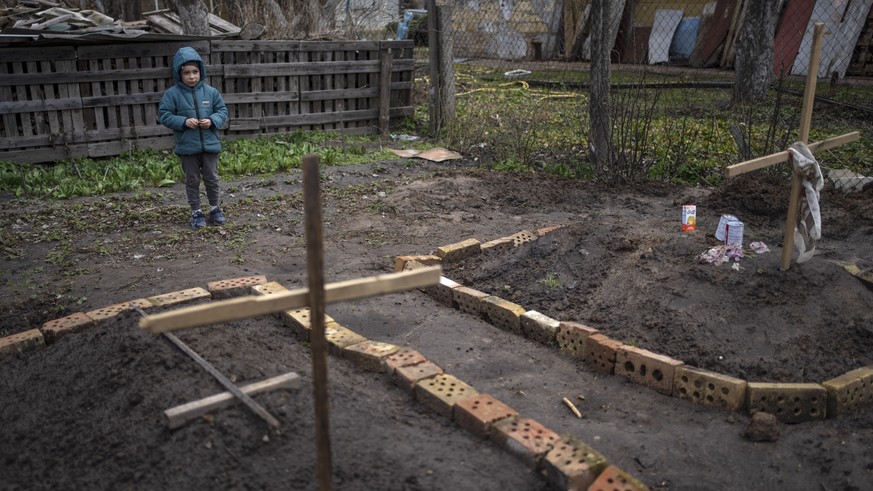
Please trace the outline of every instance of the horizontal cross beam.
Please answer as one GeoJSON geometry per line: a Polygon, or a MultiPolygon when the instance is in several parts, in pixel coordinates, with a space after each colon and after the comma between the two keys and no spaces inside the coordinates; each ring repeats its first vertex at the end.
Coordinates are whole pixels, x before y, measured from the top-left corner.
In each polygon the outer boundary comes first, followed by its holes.
{"type": "MultiPolygon", "coordinates": [[[[731,177],[780,163],[789,161],[789,155],[788,150],[757,158],[729,166],[725,169],[725,177],[731,177]]],[[[860,136],[858,131],[849,133],[807,145],[811,152],[814,153],[834,148],[844,144],[850,143],[858,140],[860,136]]]]}
{"type": "MultiPolygon", "coordinates": [[[[304,307],[308,304],[308,287],[262,296],[249,296],[230,299],[207,304],[197,305],[146,316],[140,320],[140,327],[154,334],[224,322],[232,321],[304,307]]],[[[324,288],[326,304],[350,300],[367,298],[384,294],[437,285],[443,272],[439,265],[419,269],[327,284],[324,288]]]]}

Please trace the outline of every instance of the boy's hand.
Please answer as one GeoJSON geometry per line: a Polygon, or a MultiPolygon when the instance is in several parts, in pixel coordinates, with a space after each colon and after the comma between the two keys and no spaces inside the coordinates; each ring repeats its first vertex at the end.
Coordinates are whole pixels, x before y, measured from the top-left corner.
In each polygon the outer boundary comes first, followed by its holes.
{"type": "Polygon", "coordinates": [[[202,128],[207,129],[211,127],[212,126],[212,122],[210,119],[206,118],[207,119],[203,119],[199,120],[199,126],[202,128]]]}
{"type": "Polygon", "coordinates": [[[192,129],[196,129],[199,125],[200,124],[199,120],[198,120],[194,118],[189,118],[185,120],[185,126],[192,129]]]}

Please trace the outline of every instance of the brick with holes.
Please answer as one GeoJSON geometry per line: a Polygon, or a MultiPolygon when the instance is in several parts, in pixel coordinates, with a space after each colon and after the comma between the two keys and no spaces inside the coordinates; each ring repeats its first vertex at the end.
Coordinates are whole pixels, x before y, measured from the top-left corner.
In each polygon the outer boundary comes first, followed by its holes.
{"type": "Polygon", "coordinates": [[[556,343],[556,335],[560,322],[537,311],[531,309],[520,316],[520,327],[524,336],[547,346],[554,346],[556,343]]]}
{"type": "Polygon", "coordinates": [[[156,307],[176,307],[185,304],[207,299],[212,295],[206,290],[199,287],[192,288],[149,297],[146,300],[156,307]]]}
{"type": "Polygon", "coordinates": [[[764,412],[772,414],[783,423],[796,423],[825,418],[828,398],[826,389],[821,384],[807,383],[769,383],[749,382],[747,388],[747,407],[749,414],[764,412]]]}
{"type": "Polygon", "coordinates": [[[25,331],[0,338],[0,359],[15,354],[35,350],[45,346],[45,342],[43,334],[36,328],[25,331]]]}
{"type": "Polygon", "coordinates": [[[428,295],[441,304],[447,307],[454,307],[454,290],[462,285],[445,277],[441,276],[437,285],[426,287],[424,290],[428,295]]]}
{"type": "Polygon", "coordinates": [[[615,375],[622,375],[634,382],[648,387],[668,396],[672,394],[674,377],[676,368],[683,365],[682,361],[678,360],[643,349],[626,345],[622,345],[616,350],[615,375]]]}
{"type": "Polygon", "coordinates": [[[481,300],[489,296],[489,294],[470,288],[462,286],[453,289],[453,306],[457,308],[461,312],[479,317],[481,314],[481,300]]]}
{"type": "Polygon", "coordinates": [[[405,266],[408,261],[415,261],[421,264],[429,266],[441,264],[441,258],[435,255],[418,255],[414,256],[397,256],[395,260],[395,272],[400,272],[405,270],[405,266]]]}
{"type": "Polygon", "coordinates": [[[522,306],[495,296],[488,296],[481,299],[480,307],[483,318],[496,327],[514,334],[522,334],[521,327],[521,316],[527,311],[522,306]]]}
{"type": "Polygon", "coordinates": [[[487,437],[493,425],[498,422],[508,418],[513,418],[519,416],[517,411],[487,393],[481,393],[475,396],[462,400],[455,404],[453,416],[456,423],[461,427],[480,437],[487,437]]]}
{"type": "Polygon", "coordinates": [[[596,372],[610,375],[615,372],[616,351],[623,344],[602,334],[593,334],[587,339],[583,356],[584,363],[591,369],[596,372]]]}
{"type": "Polygon", "coordinates": [[[676,368],[674,378],[672,395],[678,398],[692,401],[698,403],[732,411],[741,411],[745,405],[747,382],[743,380],[702,369],[683,365],[676,368]]]}
{"type": "Polygon", "coordinates": [[[588,488],[588,491],[649,491],[648,487],[640,481],[632,477],[624,471],[613,465],[609,465],[588,488]]]}
{"type": "Polygon", "coordinates": [[[479,253],[481,252],[481,246],[480,241],[474,238],[470,238],[460,242],[440,247],[437,248],[436,255],[446,262],[454,262],[479,253]]]}
{"type": "Polygon", "coordinates": [[[478,391],[471,386],[451,375],[443,373],[420,381],[415,386],[415,391],[416,398],[436,412],[450,419],[453,417],[453,406],[459,401],[477,395],[478,391]]]}
{"type": "Polygon", "coordinates": [[[831,418],[843,414],[856,411],[861,408],[868,407],[873,403],[873,365],[853,370],[835,378],[826,381],[821,384],[828,391],[827,417],[831,418]]]}
{"type": "Polygon", "coordinates": [[[560,441],[560,436],[533,419],[527,418],[501,420],[493,426],[492,437],[494,441],[510,452],[520,457],[530,464],[535,466],[540,459],[560,441]]]}
{"type": "Polygon", "coordinates": [[[547,452],[542,461],[543,467],[548,480],[558,489],[572,489],[585,490],[594,482],[597,477],[608,465],[607,459],[601,454],[574,436],[565,436],[559,441],[555,443],[552,449],[547,452]]]}
{"type": "Polygon", "coordinates": [[[215,281],[207,283],[207,289],[211,294],[214,299],[221,299],[247,295],[250,294],[251,287],[266,283],[268,279],[263,275],[256,275],[215,281]]]}
{"type": "Polygon", "coordinates": [[[45,339],[46,343],[50,344],[55,342],[62,337],[69,334],[81,331],[88,327],[94,326],[94,321],[84,313],[77,312],[65,317],[46,322],[41,329],[45,339]]]}
{"type": "Polygon", "coordinates": [[[401,348],[392,344],[370,340],[342,348],[342,357],[351,360],[358,367],[366,371],[379,372],[385,373],[386,369],[383,362],[385,358],[397,352],[401,348]]]}
{"type": "Polygon", "coordinates": [[[394,370],[399,367],[413,366],[424,362],[428,360],[419,352],[413,349],[407,347],[403,347],[396,352],[388,356],[384,361],[385,369],[388,374],[393,374],[394,370]]]}
{"type": "Polygon", "coordinates": [[[365,337],[333,321],[330,325],[325,324],[325,338],[327,343],[328,351],[332,354],[339,357],[343,355],[344,348],[367,341],[365,337]]]}
{"type": "Polygon", "coordinates": [[[152,303],[144,299],[136,299],[130,301],[124,302],[101,308],[86,312],[85,314],[94,321],[95,325],[101,325],[111,320],[117,321],[126,318],[127,315],[137,315],[135,313],[137,308],[146,311],[153,307],[152,303]]]}
{"type": "Polygon", "coordinates": [[[392,378],[397,385],[411,393],[415,392],[418,383],[422,381],[444,373],[443,369],[429,360],[426,360],[413,365],[397,366],[392,373],[392,378]]]}
{"type": "Polygon", "coordinates": [[[560,323],[556,336],[556,340],[560,349],[565,352],[578,359],[584,358],[585,345],[589,336],[600,333],[599,330],[577,322],[570,322],[564,321],[560,323]]]}

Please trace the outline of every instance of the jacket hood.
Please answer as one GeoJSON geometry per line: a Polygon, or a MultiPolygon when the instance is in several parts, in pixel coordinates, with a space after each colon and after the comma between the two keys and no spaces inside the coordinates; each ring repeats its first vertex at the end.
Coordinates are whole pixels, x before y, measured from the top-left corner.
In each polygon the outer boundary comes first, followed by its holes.
{"type": "Polygon", "coordinates": [[[173,75],[175,83],[184,85],[180,76],[180,68],[186,63],[193,61],[199,63],[201,77],[198,86],[203,83],[206,78],[205,66],[200,55],[192,47],[182,47],[175,53],[173,64],[173,75]]]}

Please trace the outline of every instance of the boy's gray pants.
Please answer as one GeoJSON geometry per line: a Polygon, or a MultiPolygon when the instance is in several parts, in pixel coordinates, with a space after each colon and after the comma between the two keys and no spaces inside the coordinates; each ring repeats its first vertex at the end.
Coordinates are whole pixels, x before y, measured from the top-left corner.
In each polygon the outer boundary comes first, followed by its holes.
{"type": "Polygon", "coordinates": [[[210,206],[218,206],[220,202],[220,194],[218,170],[218,154],[214,153],[201,153],[193,155],[179,155],[181,161],[186,180],[185,184],[187,199],[192,211],[200,208],[200,183],[202,178],[210,206]]]}

